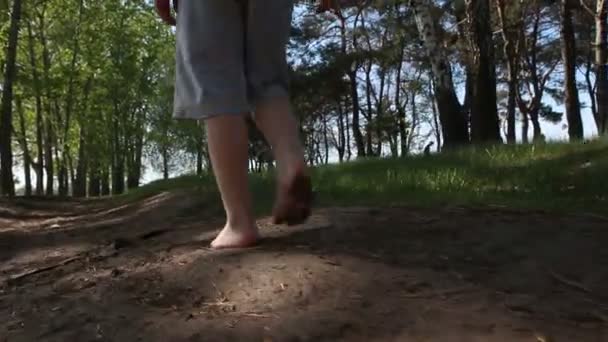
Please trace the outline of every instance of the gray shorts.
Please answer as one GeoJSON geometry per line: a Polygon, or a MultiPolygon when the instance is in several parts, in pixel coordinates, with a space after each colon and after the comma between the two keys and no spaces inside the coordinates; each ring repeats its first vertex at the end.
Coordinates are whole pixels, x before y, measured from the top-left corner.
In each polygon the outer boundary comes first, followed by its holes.
{"type": "Polygon", "coordinates": [[[206,119],[214,116],[249,113],[255,110],[256,104],[273,97],[288,97],[288,68],[286,60],[286,46],[289,38],[294,0],[181,0],[177,22],[176,71],[174,106],[174,117],[181,119],[206,119]]]}

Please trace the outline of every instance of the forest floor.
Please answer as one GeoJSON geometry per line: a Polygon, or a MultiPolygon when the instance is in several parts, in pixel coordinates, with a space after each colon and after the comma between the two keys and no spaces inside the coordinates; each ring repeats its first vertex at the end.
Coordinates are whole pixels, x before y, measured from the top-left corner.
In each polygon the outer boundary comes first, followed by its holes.
{"type": "MultiPolygon", "coordinates": [[[[321,204],[307,224],[290,228],[274,225],[262,214],[259,223],[264,239],[257,248],[219,252],[206,248],[223,223],[216,196],[197,195],[202,189],[179,189],[172,185],[150,185],[139,193],[117,198],[92,200],[58,199],[20,199],[0,205],[0,341],[431,341],[608,341],[608,217],[600,210],[554,210],[538,207],[524,208],[507,200],[465,204],[424,201],[425,205],[398,203],[394,200],[365,205],[343,203],[335,181],[333,187],[317,186],[321,204]]],[[[566,202],[573,206],[586,196],[576,191],[587,186],[572,179],[566,202]]],[[[584,172],[600,172],[587,165],[603,164],[585,154],[583,160],[566,156],[567,161],[584,166],[584,172]]],[[[591,209],[606,205],[604,196],[585,191],[591,209]]],[[[400,173],[394,170],[385,176],[393,180],[400,173]]],[[[316,184],[330,183],[319,175],[316,184]]],[[[381,193],[379,178],[374,178],[375,187],[381,193]]]]}

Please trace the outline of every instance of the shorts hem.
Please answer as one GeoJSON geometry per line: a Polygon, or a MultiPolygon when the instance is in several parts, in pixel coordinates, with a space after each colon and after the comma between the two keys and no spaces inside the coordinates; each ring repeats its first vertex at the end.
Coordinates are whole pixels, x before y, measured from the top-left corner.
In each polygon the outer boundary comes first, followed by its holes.
{"type": "Polygon", "coordinates": [[[282,86],[272,86],[267,89],[256,97],[254,103],[256,107],[266,102],[271,101],[277,99],[289,99],[290,95],[289,91],[282,86]]]}
{"type": "Polygon", "coordinates": [[[225,116],[233,116],[246,115],[252,112],[250,107],[244,106],[239,107],[222,105],[202,105],[184,107],[177,107],[173,112],[173,118],[178,119],[205,120],[216,117],[225,116]]]}

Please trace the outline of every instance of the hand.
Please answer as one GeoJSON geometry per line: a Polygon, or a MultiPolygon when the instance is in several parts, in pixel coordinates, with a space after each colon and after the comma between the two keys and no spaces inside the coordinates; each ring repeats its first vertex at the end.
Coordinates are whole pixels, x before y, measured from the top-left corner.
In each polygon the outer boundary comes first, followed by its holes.
{"type": "Polygon", "coordinates": [[[363,4],[368,3],[368,1],[354,0],[320,0],[319,5],[317,8],[317,13],[321,13],[329,11],[336,13],[340,13],[342,8],[353,7],[358,7],[363,4]]]}
{"type": "MultiPolygon", "coordinates": [[[[156,10],[159,15],[164,22],[170,25],[175,26],[176,24],[176,20],[172,13],[171,14],[171,9],[170,0],[155,0],[155,4],[156,10]]],[[[178,7],[178,0],[173,0],[173,7],[175,12],[177,13],[178,7]]]]}
{"type": "Polygon", "coordinates": [[[335,5],[334,1],[330,0],[321,0],[318,7],[317,8],[317,13],[321,13],[335,9],[335,5]]]}

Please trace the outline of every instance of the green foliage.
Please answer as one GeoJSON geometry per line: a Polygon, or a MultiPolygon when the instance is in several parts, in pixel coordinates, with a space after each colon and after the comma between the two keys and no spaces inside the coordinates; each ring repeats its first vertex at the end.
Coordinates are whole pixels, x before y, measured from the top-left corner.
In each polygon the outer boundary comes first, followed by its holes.
{"type": "MultiPolygon", "coordinates": [[[[14,95],[22,100],[27,142],[33,161],[38,164],[39,149],[51,154],[54,175],[64,177],[64,184],[80,169],[89,181],[110,174],[112,178],[141,178],[144,169],[171,174],[186,173],[194,169],[197,157],[206,164],[205,134],[201,126],[193,121],[175,121],[172,116],[175,34],[172,28],[161,23],[150,1],[47,0],[40,2],[25,2],[18,57],[18,76],[14,95]],[[38,132],[43,141],[38,145],[38,132]],[[36,119],[43,120],[40,128],[36,119]]],[[[318,15],[310,1],[297,1],[288,53],[291,66],[293,106],[300,122],[309,160],[316,164],[335,159],[337,150],[346,160],[356,157],[354,118],[356,107],[359,130],[368,155],[398,155],[420,150],[442,129],[436,111],[429,59],[423,50],[409,1],[394,1],[370,1],[367,6],[345,9],[341,18],[332,14],[318,15]]],[[[532,105],[534,96],[550,97],[561,106],[563,99],[560,74],[560,40],[557,33],[559,18],[555,6],[536,1],[508,3],[507,16],[511,25],[523,25],[524,36],[519,57],[521,64],[519,86],[523,102],[532,105]],[[529,35],[538,18],[539,28],[536,38],[529,35]],[[538,91],[535,87],[543,79],[547,80],[538,91]]],[[[442,46],[454,68],[454,82],[457,88],[466,84],[470,50],[466,43],[468,23],[461,18],[466,11],[465,1],[430,1],[431,16],[436,18],[443,39],[442,46]]],[[[0,45],[5,46],[10,1],[0,0],[0,45]]],[[[503,50],[497,47],[499,79],[499,103],[506,105],[503,50]]],[[[267,148],[258,132],[253,131],[249,157],[255,162],[261,151],[267,148]]],[[[564,115],[544,104],[538,114],[545,121],[558,123],[564,115]]],[[[577,21],[581,38],[587,43],[592,37],[592,30],[584,29],[585,15],[578,15],[577,21]]],[[[23,164],[23,152],[15,140],[17,163],[23,164]]],[[[16,139],[24,135],[15,121],[16,139]]],[[[580,56],[589,52],[589,47],[581,48],[580,56]]],[[[4,60],[4,50],[0,50],[0,67],[4,60]]],[[[501,42],[496,34],[495,43],[500,47],[501,42]]]]}
{"type": "Polygon", "coordinates": [[[544,104],[543,104],[539,113],[541,117],[547,121],[555,124],[561,122],[563,118],[563,112],[558,112],[554,110],[552,106],[544,104]]]}

